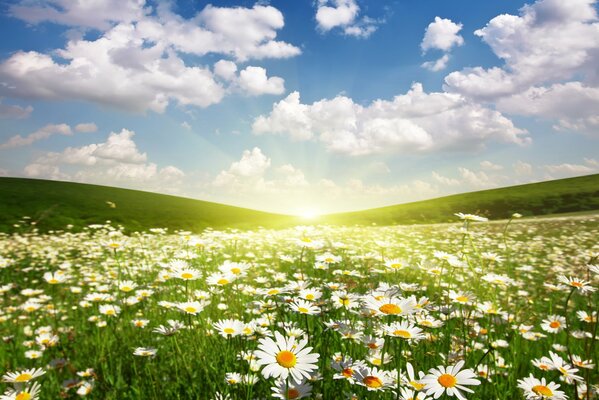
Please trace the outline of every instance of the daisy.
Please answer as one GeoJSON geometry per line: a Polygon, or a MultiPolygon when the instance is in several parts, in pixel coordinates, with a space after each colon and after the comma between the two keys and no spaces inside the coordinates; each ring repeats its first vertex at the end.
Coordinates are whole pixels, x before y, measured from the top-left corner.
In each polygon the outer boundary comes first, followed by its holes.
{"type": "Polygon", "coordinates": [[[360,298],[358,295],[350,293],[340,291],[336,291],[332,293],[331,299],[333,306],[337,309],[341,308],[352,309],[360,307],[360,298]]]}
{"type": "Polygon", "coordinates": [[[529,377],[519,380],[518,381],[518,387],[523,390],[527,399],[538,400],[552,399],[553,400],[566,400],[567,398],[563,391],[557,391],[560,385],[552,382],[547,383],[544,377],[540,380],[536,378],[531,374],[529,377]]]}
{"type": "Polygon", "coordinates": [[[455,213],[454,215],[465,221],[484,222],[488,221],[488,218],[472,214],[466,214],[459,212],[461,213],[455,213]]]}
{"type": "Polygon", "coordinates": [[[274,386],[271,389],[273,393],[272,397],[281,399],[286,400],[292,400],[305,398],[310,397],[312,389],[312,385],[306,382],[296,383],[290,382],[288,385],[285,379],[277,379],[274,386]]]}
{"type": "Polygon", "coordinates": [[[420,380],[424,378],[425,374],[421,371],[418,372],[418,378],[416,378],[414,369],[411,363],[407,362],[406,366],[407,374],[402,377],[402,383],[406,386],[410,387],[412,391],[420,391],[424,389],[425,385],[420,380]]]}
{"type": "Polygon", "coordinates": [[[184,281],[191,281],[199,279],[201,276],[201,272],[195,269],[187,267],[176,267],[171,270],[168,277],[180,279],[184,281]]]}
{"type": "Polygon", "coordinates": [[[476,377],[475,371],[468,369],[460,371],[464,364],[464,361],[459,361],[456,365],[446,367],[442,366],[430,369],[427,375],[421,379],[421,383],[425,385],[424,389],[427,396],[432,395],[435,400],[445,393],[449,396],[455,396],[461,400],[465,400],[464,396],[460,390],[471,393],[474,392],[463,385],[479,385],[480,381],[476,377]]]}
{"type": "Polygon", "coordinates": [[[306,288],[308,289],[304,289],[300,290],[299,297],[301,298],[309,301],[313,301],[317,300],[321,298],[323,294],[321,290],[306,288]]]}
{"type": "Polygon", "coordinates": [[[224,274],[231,274],[238,277],[242,277],[246,275],[250,265],[245,263],[236,262],[232,262],[227,260],[223,264],[219,266],[219,271],[224,274]]]}
{"type": "Polygon", "coordinates": [[[559,275],[558,280],[562,283],[578,290],[583,293],[588,293],[586,292],[593,293],[597,289],[591,286],[590,287],[590,282],[584,280],[571,277],[567,277],[564,275],[559,275]]]}
{"type": "Polygon", "coordinates": [[[544,319],[540,327],[545,331],[551,333],[557,333],[564,329],[566,322],[565,317],[557,315],[549,315],[548,318],[544,319]]]}
{"type": "Polygon", "coordinates": [[[449,294],[449,298],[454,302],[459,304],[470,305],[475,299],[474,295],[469,292],[457,292],[453,290],[450,290],[449,294]]]}
{"type": "Polygon", "coordinates": [[[244,328],[244,324],[242,321],[230,319],[220,320],[212,325],[217,330],[220,335],[226,338],[237,336],[241,334],[244,328]]]}
{"type": "Polygon", "coordinates": [[[292,311],[300,313],[300,314],[315,315],[319,314],[321,311],[320,307],[314,306],[311,302],[299,299],[298,299],[289,305],[292,311]]]}
{"type": "Polygon", "coordinates": [[[397,316],[402,315],[410,315],[416,312],[415,303],[409,299],[397,298],[387,298],[377,299],[374,297],[370,296],[366,298],[366,307],[373,311],[374,315],[381,316],[386,316],[393,315],[397,316]]]}
{"type": "Polygon", "coordinates": [[[134,350],[133,355],[137,356],[148,357],[153,357],[157,354],[157,349],[153,348],[152,348],[139,347],[134,350]]]}
{"type": "Polygon", "coordinates": [[[124,292],[129,292],[134,290],[137,286],[138,285],[134,282],[129,280],[124,281],[118,282],[119,291],[120,290],[124,292]]]}
{"type": "Polygon", "coordinates": [[[401,260],[396,258],[394,259],[390,259],[385,261],[384,265],[386,270],[390,272],[395,271],[397,271],[406,267],[407,267],[407,263],[403,260],[401,260]]]}
{"type": "Polygon", "coordinates": [[[187,314],[196,315],[200,313],[204,308],[203,304],[197,301],[192,301],[194,302],[184,302],[176,303],[176,307],[187,314]]]}
{"type": "Polygon", "coordinates": [[[285,338],[281,333],[274,332],[275,340],[267,337],[260,339],[258,349],[255,353],[258,365],[265,365],[262,374],[265,378],[273,377],[277,378],[286,379],[290,375],[296,383],[301,383],[304,378],[309,378],[311,372],[317,370],[317,365],[319,354],[311,353],[312,347],[306,347],[307,341],[304,339],[297,342],[294,337],[285,338]]]}
{"type": "Polygon", "coordinates": [[[2,379],[4,382],[20,384],[24,384],[28,382],[45,374],[44,370],[40,368],[34,368],[15,372],[9,372],[3,375],[2,379]]]}
{"type": "Polygon", "coordinates": [[[235,280],[237,276],[233,274],[228,273],[224,274],[219,272],[216,272],[207,277],[206,281],[208,285],[213,286],[225,286],[231,283],[235,280]]]}
{"type": "Polygon", "coordinates": [[[113,317],[117,316],[120,313],[121,309],[119,306],[108,304],[104,304],[99,306],[99,311],[101,314],[113,317]]]}
{"type": "Polygon", "coordinates": [[[62,283],[68,280],[69,277],[62,272],[63,271],[59,271],[54,273],[48,272],[46,272],[43,276],[44,280],[48,283],[53,285],[56,284],[62,283]]]}
{"type": "Polygon", "coordinates": [[[394,337],[398,337],[410,341],[417,341],[425,337],[421,329],[405,321],[397,322],[388,325],[384,325],[383,329],[386,335],[394,337]]]}
{"type": "Polygon", "coordinates": [[[10,388],[2,395],[0,395],[0,400],[38,400],[41,387],[40,383],[34,382],[31,386],[27,387],[15,388],[10,388]]]}
{"type": "Polygon", "coordinates": [[[394,383],[392,378],[389,372],[382,370],[380,370],[376,367],[368,368],[370,367],[364,367],[360,368],[356,368],[354,372],[354,379],[356,383],[367,388],[368,391],[380,391],[385,390],[391,387],[394,383]]]}

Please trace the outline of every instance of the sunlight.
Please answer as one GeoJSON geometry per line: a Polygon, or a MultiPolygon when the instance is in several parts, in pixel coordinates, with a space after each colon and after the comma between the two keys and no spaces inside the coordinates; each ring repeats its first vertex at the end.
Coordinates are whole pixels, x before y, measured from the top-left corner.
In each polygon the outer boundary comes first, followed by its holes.
{"type": "Polygon", "coordinates": [[[297,212],[298,216],[304,219],[312,219],[317,218],[320,214],[320,212],[315,209],[304,209],[297,212]]]}

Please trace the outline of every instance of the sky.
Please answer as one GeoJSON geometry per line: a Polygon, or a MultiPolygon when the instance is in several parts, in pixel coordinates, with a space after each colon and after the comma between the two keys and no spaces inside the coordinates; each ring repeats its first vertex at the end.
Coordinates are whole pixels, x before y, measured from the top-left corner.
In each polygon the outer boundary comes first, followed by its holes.
{"type": "Polygon", "coordinates": [[[301,0],[259,1],[41,0],[13,0],[0,3],[0,175],[81,182],[166,193],[286,214],[311,215],[384,206],[458,193],[595,173],[599,172],[599,23],[597,2],[593,0],[481,1],[457,0],[301,0]]]}

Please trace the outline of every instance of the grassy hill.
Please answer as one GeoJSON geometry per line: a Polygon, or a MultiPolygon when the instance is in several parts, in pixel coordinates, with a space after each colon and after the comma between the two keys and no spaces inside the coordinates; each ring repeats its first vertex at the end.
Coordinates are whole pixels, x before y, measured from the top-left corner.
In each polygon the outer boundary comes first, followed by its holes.
{"type": "Polygon", "coordinates": [[[599,210],[599,174],[556,180],[460,194],[422,201],[360,211],[326,215],[319,221],[323,223],[352,225],[357,224],[370,224],[375,223],[380,225],[433,223],[457,221],[453,214],[458,212],[479,214],[492,219],[498,219],[507,218],[516,211],[526,216],[535,216],[551,214],[599,210]]]}
{"type": "Polygon", "coordinates": [[[549,214],[599,210],[599,174],[461,194],[429,200],[354,212],[325,215],[309,222],[295,217],[252,210],[209,202],[147,192],[84,184],[19,178],[0,178],[0,232],[11,232],[14,225],[24,216],[32,217],[41,231],[63,229],[69,224],[73,224],[75,230],[90,224],[103,223],[107,220],[123,225],[128,231],[137,231],[157,227],[188,230],[198,232],[207,227],[228,228],[283,227],[306,223],[351,225],[358,224],[367,225],[375,223],[379,225],[431,223],[457,221],[453,214],[459,212],[480,214],[493,219],[508,218],[514,211],[530,217],[549,214]],[[106,201],[114,203],[116,207],[111,207],[106,201]]]}
{"type": "Polygon", "coordinates": [[[222,228],[254,228],[259,226],[270,227],[286,226],[295,223],[296,217],[268,213],[210,202],[140,191],[85,184],[44,180],[13,178],[0,178],[0,232],[8,232],[12,230],[12,226],[24,216],[28,216],[35,220],[40,231],[63,229],[71,223],[76,231],[87,224],[102,223],[109,219],[114,223],[123,225],[128,231],[138,231],[156,227],[200,231],[207,227],[222,228]],[[106,201],[113,202],[117,206],[113,208],[106,201]]]}

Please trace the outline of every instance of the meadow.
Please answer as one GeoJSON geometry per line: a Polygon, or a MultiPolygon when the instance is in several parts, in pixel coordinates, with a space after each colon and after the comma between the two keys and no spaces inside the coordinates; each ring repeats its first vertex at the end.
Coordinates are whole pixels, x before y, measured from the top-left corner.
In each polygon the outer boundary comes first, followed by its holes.
{"type": "Polygon", "coordinates": [[[523,219],[517,214],[506,220],[491,222],[472,214],[448,215],[455,223],[384,227],[300,226],[285,229],[223,230],[208,229],[199,234],[155,228],[143,233],[127,233],[108,224],[94,224],[75,232],[41,233],[25,219],[18,234],[0,234],[1,332],[0,361],[4,399],[22,400],[71,398],[110,399],[414,399],[597,399],[597,324],[599,260],[599,214],[551,218],[523,219]]]}

